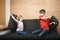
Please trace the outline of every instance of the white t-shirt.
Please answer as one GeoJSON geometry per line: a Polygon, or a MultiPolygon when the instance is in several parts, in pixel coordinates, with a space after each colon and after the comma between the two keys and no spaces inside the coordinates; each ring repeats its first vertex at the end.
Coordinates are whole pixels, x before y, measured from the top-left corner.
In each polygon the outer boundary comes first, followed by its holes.
{"type": "Polygon", "coordinates": [[[24,27],[23,26],[23,22],[19,21],[18,23],[18,27],[16,31],[23,31],[24,27]]]}

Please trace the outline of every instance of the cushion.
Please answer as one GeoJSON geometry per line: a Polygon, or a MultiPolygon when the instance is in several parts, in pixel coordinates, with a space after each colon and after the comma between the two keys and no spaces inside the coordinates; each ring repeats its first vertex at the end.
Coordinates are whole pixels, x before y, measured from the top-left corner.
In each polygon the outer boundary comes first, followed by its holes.
{"type": "Polygon", "coordinates": [[[30,33],[35,30],[39,29],[40,27],[39,28],[40,24],[39,26],[39,20],[37,19],[25,19],[24,21],[23,19],[24,26],[24,30],[30,33]]]}
{"type": "Polygon", "coordinates": [[[49,33],[50,32],[52,32],[50,31],[57,33],[57,27],[59,23],[56,17],[54,16],[52,16],[50,20],[50,23],[53,22],[57,23],[54,25],[55,24],[49,25],[50,29],[49,33]]]}
{"type": "MultiPolygon", "coordinates": [[[[12,31],[10,32],[16,31],[17,25],[17,23],[13,20],[11,16],[10,17],[10,21],[9,19],[8,28],[12,31]]],[[[14,17],[17,18],[17,15],[13,14],[14,17]]]]}

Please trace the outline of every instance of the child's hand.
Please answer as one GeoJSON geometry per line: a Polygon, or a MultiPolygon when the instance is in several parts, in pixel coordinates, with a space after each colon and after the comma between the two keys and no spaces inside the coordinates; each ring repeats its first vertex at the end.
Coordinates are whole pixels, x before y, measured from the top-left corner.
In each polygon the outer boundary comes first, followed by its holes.
{"type": "Polygon", "coordinates": [[[10,9],[10,13],[13,14],[14,14],[14,10],[12,9],[10,9]]]}
{"type": "Polygon", "coordinates": [[[57,23],[53,22],[51,23],[55,24],[57,23]]]}
{"type": "Polygon", "coordinates": [[[55,22],[51,22],[50,24],[49,22],[49,25],[53,24],[57,24],[55,22]]]}
{"type": "Polygon", "coordinates": [[[49,23],[50,26],[52,23],[49,23]]]}
{"type": "Polygon", "coordinates": [[[50,20],[52,16],[50,16],[49,18],[50,20]]]}
{"type": "Polygon", "coordinates": [[[10,15],[12,16],[11,12],[10,15]]]}

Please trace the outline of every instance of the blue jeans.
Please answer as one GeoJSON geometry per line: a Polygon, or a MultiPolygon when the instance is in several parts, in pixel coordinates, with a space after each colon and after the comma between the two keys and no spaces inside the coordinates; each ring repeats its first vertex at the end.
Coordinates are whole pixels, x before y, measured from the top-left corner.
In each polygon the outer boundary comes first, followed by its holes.
{"type": "Polygon", "coordinates": [[[32,32],[33,35],[38,33],[40,37],[41,36],[42,36],[48,32],[47,30],[39,29],[32,32]]]}
{"type": "Polygon", "coordinates": [[[21,31],[17,31],[16,30],[17,34],[22,35],[26,35],[27,33],[28,32],[21,31]]]}

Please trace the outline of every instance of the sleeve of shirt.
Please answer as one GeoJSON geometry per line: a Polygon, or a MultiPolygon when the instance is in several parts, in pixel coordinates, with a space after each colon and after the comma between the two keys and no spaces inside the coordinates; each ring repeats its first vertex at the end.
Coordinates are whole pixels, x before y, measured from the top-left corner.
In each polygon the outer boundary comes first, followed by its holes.
{"type": "Polygon", "coordinates": [[[41,16],[39,16],[39,19],[41,19],[41,16]]]}

